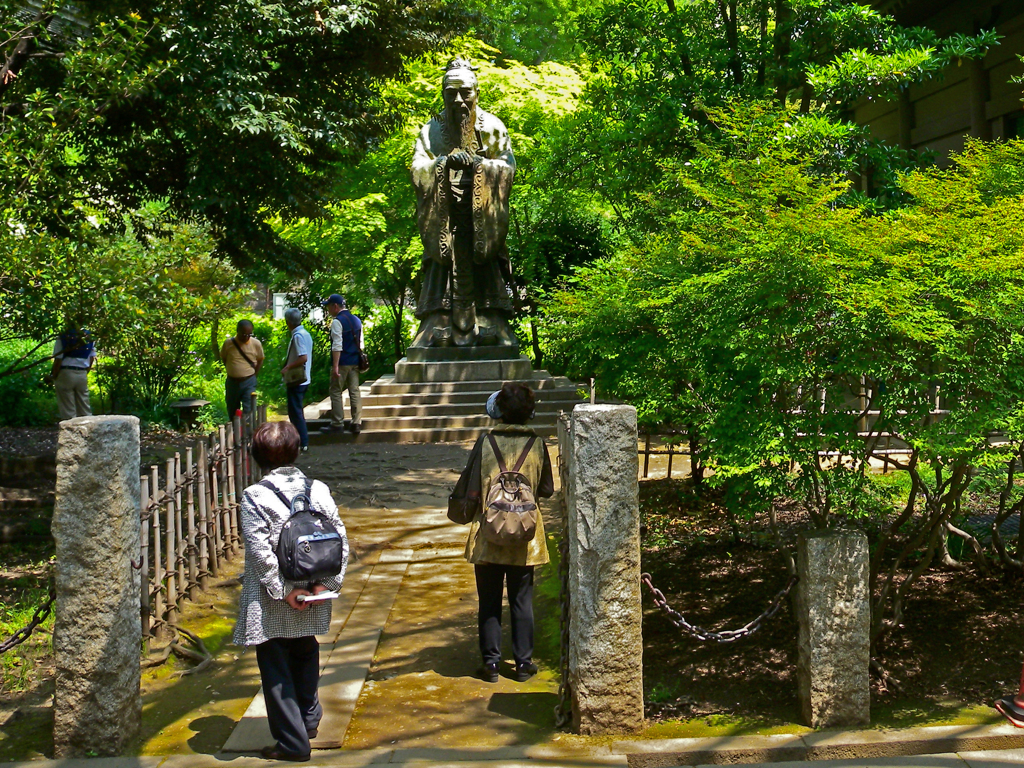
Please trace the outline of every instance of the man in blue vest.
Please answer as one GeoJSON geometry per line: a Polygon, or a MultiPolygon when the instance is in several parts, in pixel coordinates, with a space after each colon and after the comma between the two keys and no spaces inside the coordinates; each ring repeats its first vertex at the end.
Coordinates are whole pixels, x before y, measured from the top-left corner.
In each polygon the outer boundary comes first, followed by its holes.
{"type": "Polygon", "coordinates": [[[55,341],[51,377],[54,382],[61,421],[73,418],[92,415],[88,387],[88,373],[96,358],[95,347],[88,331],[71,325],[55,341]]]}
{"type": "Polygon", "coordinates": [[[330,387],[330,395],[332,406],[331,423],[321,429],[325,432],[342,432],[345,428],[343,399],[344,391],[348,389],[351,411],[351,420],[346,427],[357,436],[361,430],[361,401],[359,385],[359,353],[362,347],[362,324],[360,318],[348,310],[344,297],[333,293],[324,303],[325,310],[333,317],[331,325],[331,345],[332,365],[330,387]]]}

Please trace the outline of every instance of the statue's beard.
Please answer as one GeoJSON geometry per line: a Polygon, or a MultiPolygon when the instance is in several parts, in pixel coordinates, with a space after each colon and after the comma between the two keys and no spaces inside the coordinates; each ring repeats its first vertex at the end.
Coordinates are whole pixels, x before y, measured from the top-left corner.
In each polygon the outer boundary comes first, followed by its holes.
{"type": "MultiPolygon", "coordinates": [[[[464,111],[452,108],[447,110],[446,121],[451,128],[449,133],[450,139],[453,143],[458,142],[457,147],[469,151],[477,149],[475,128],[476,122],[476,109],[474,107],[464,111]]],[[[457,148],[453,145],[452,149],[457,148]]]]}

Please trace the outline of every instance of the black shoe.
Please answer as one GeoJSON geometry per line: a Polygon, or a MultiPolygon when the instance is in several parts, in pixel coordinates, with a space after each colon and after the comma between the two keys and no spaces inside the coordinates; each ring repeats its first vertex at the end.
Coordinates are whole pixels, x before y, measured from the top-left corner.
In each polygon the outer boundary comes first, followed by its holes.
{"type": "Polygon", "coordinates": [[[288,752],[275,745],[276,746],[263,748],[260,753],[263,759],[298,762],[305,762],[310,760],[311,753],[301,754],[288,752]]]}
{"type": "Polygon", "coordinates": [[[1013,696],[1009,695],[995,702],[994,706],[1010,723],[1019,728],[1024,728],[1024,708],[1016,703],[1013,696]]]}
{"type": "Polygon", "coordinates": [[[342,433],[346,429],[342,426],[326,425],[320,428],[321,433],[335,434],[342,433]]]}
{"type": "Polygon", "coordinates": [[[515,681],[525,682],[538,673],[538,668],[536,664],[532,662],[524,662],[526,663],[517,664],[514,674],[515,681]]]}
{"type": "Polygon", "coordinates": [[[306,734],[307,732],[307,737],[311,740],[315,739],[318,735],[318,728],[313,728],[311,729],[307,729],[306,734]]]}
{"type": "Polygon", "coordinates": [[[305,453],[308,452],[308,445],[306,446],[301,446],[300,451],[301,453],[305,453]]]}
{"type": "Polygon", "coordinates": [[[481,673],[481,677],[485,682],[494,683],[498,682],[499,678],[498,663],[492,663],[490,664],[485,664],[482,668],[481,673]]]}
{"type": "Polygon", "coordinates": [[[361,430],[361,424],[350,423],[348,426],[349,431],[356,435],[360,434],[361,430]]]}

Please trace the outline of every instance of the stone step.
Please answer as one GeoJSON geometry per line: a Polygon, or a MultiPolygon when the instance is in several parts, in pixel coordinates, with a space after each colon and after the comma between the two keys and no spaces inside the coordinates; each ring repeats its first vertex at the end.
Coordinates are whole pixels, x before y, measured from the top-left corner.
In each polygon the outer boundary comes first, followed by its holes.
{"type": "Polygon", "coordinates": [[[519,359],[475,360],[444,362],[414,362],[405,357],[395,364],[395,380],[404,383],[424,383],[429,382],[446,383],[466,381],[499,380],[529,380],[532,374],[532,363],[526,356],[522,355],[519,359]]]}
{"type": "MultiPolygon", "coordinates": [[[[505,381],[500,379],[487,379],[456,381],[405,383],[395,382],[393,375],[380,378],[370,386],[370,395],[387,394],[406,394],[413,393],[430,394],[476,392],[492,393],[500,388],[505,381]]],[[[538,371],[530,378],[515,379],[528,384],[536,391],[551,389],[578,389],[577,385],[564,377],[552,377],[544,371],[538,371]]]]}
{"type": "MultiPolygon", "coordinates": [[[[370,417],[364,412],[361,424],[363,432],[378,432],[411,429],[435,429],[470,428],[491,429],[497,426],[497,422],[486,415],[479,412],[463,416],[440,415],[436,416],[406,416],[370,417]]],[[[552,428],[557,424],[558,411],[553,410],[545,413],[539,413],[529,423],[530,427],[552,428]]],[[[330,424],[329,417],[315,420],[307,420],[307,428],[312,432],[330,424]]]]}
{"type": "MultiPolygon", "coordinates": [[[[328,442],[442,442],[471,440],[495,426],[495,422],[484,414],[486,399],[505,382],[499,379],[453,382],[397,383],[391,375],[361,386],[362,402],[362,432],[357,436],[347,432],[319,433],[320,426],[328,426],[331,407],[329,399],[306,407],[305,411],[312,444],[328,442]]],[[[555,436],[558,412],[568,411],[581,400],[578,386],[565,377],[553,377],[545,371],[538,371],[526,380],[535,388],[537,396],[537,415],[529,425],[546,437],[555,436]]],[[[346,416],[351,414],[346,392],[345,402],[346,416]]]]}
{"type": "MultiPolygon", "coordinates": [[[[474,391],[438,393],[371,394],[363,395],[363,409],[370,407],[403,406],[442,406],[455,407],[468,405],[479,409],[485,404],[487,399],[495,389],[474,391]]],[[[556,402],[581,402],[577,389],[573,388],[543,389],[536,392],[538,406],[543,403],[556,402]]]]}
{"type": "MultiPolygon", "coordinates": [[[[362,411],[363,420],[372,418],[421,417],[437,418],[471,416],[483,415],[486,399],[457,404],[447,403],[421,403],[413,402],[398,404],[380,404],[380,398],[374,398],[371,405],[364,401],[362,411]]],[[[578,398],[560,398],[562,399],[539,400],[536,405],[537,415],[550,413],[557,414],[559,410],[570,410],[573,405],[579,402],[578,398]]]]}
{"type": "MultiPolygon", "coordinates": [[[[311,446],[338,443],[427,443],[472,441],[493,427],[493,421],[486,427],[447,428],[427,429],[394,429],[382,431],[363,430],[358,436],[347,432],[335,433],[319,433],[311,430],[309,437],[311,446]]],[[[556,430],[555,426],[532,425],[539,436],[550,438],[555,436],[556,430]]]]}
{"type": "Polygon", "coordinates": [[[0,511],[6,511],[16,509],[24,509],[44,507],[52,507],[54,503],[54,491],[35,488],[5,487],[0,487],[0,511]]]}

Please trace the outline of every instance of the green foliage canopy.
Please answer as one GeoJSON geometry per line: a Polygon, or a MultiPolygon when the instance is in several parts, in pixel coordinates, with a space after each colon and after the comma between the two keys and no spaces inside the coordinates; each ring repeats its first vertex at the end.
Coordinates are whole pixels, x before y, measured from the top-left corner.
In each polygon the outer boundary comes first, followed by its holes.
{"type": "Polygon", "coordinates": [[[872,410],[872,430],[896,434],[937,462],[973,461],[985,448],[984,435],[1001,427],[1024,395],[1024,360],[1020,328],[1024,326],[1024,210],[1021,206],[1023,144],[972,145],[950,171],[917,171],[903,181],[915,204],[879,217],[837,203],[849,182],[838,176],[822,176],[786,138],[791,116],[767,107],[713,114],[723,142],[697,144],[694,159],[668,165],[657,207],[666,222],[665,232],[585,270],[547,306],[548,340],[571,365],[572,376],[596,375],[607,392],[636,404],[644,421],[694,425],[706,437],[708,454],[720,473],[743,472],[774,493],[792,463],[814,467],[822,450],[865,459],[873,444],[860,438],[863,411],[872,410]],[[949,412],[939,423],[927,417],[934,408],[937,386],[949,412]]]}
{"type": "Polygon", "coordinates": [[[836,123],[853,100],[864,95],[882,99],[908,84],[938,75],[950,62],[980,56],[998,41],[993,32],[942,39],[925,28],[904,28],[867,6],[846,0],[696,0],[677,4],[672,0],[614,0],[580,16],[581,38],[593,67],[581,107],[559,138],[552,169],[560,184],[594,189],[615,208],[625,227],[633,231],[655,231],[661,221],[648,203],[662,180],[662,160],[688,156],[699,138],[716,127],[707,112],[737,100],[775,100],[778,104],[797,103],[802,114],[818,116],[817,128],[832,132],[837,142],[817,160],[831,171],[849,170],[851,166],[880,165],[879,186],[894,185],[890,170],[913,166],[916,156],[876,147],[856,125],[836,123]]]}
{"type": "Polygon", "coordinates": [[[439,44],[459,18],[454,7],[435,0],[390,0],[326,4],[307,0],[284,4],[259,0],[163,0],[137,9],[119,1],[0,0],[0,155],[0,214],[5,220],[62,235],[75,230],[83,201],[106,210],[111,223],[150,200],[165,199],[180,216],[200,215],[210,223],[220,252],[229,254],[239,266],[262,260],[289,269],[302,264],[301,252],[288,248],[265,222],[267,209],[285,217],[317,215],[323,202],[324,173],[339,160],[359,155],[399,120],[381,91],[387,79],[401,74],[405,60],[439,44]]]}

